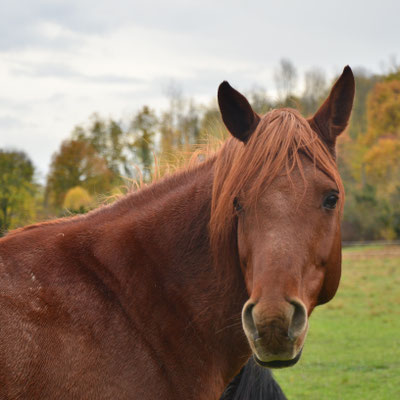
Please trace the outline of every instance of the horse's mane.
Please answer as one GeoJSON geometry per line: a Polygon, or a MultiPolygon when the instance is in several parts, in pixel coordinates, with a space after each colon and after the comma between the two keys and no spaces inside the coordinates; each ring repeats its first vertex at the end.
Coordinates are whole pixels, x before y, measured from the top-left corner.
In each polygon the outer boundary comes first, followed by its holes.
{"type": "Polygon", "coordinates": [[[279,385],[275,380],[270,370],[257,365],[252,357],[251,357],[247,363],[229,384],[220,399],[221,400],[287,400],[287,399],[279,385]]]}
{"type": "Polygon", "coordinates": [[[104,216],[118,214],[131,207],[138,207],[142,203],[147,203],[150,198],[159,196],[161,192],[170,190],[181,183],[190,172],[213,165],[214,175],[211,209],[210,232],[210,239],[214,254],[218,254],[227,261],[236,253],[232,248],[236,243],[231,234],[236,220],[233,204],[235,197],[244,192],[245,208],[254,206],[258,197],[278,175],[285,171],[289,177],[292,170],[297,166],[302,174],[301,154],[306,155],[320,169],[333,179],[338,185],[340,194],[343,195],[342,185],[334,159],[317,135],[310,127],[308,123],[295,109],[280,109],[271,111],[264,116],[246,145],[234,138],[229,138],[216,153],[207,146],[202,147],[191,155],[188,163],[174,173],[123,197],[115,203],[101,206],[84,215],[64,218],[38,223],[11,231],[8,236],[36,228],[78,222],[100,214],[104,216]]]}
{"type": "MultiPolygon", "coordinates": [[[[114,218],[128,211],[137,209],[144,205],[148,206],[151,201],[159,199],[162,195],[180,186],[183,182],[196,179],[193,173],[197,174],[201,174],[202,170],[209,168],[209,164],[213,162],[214,156],[214,152],[207,149],[195,150],[184,165],[177,168],[171,173],[167,172],[164,176],[154,178],[153,182],[148,184],[143,182],[133,182],[130,189],[127,194],[121,196],[114,202],[101,204],[94,209],[84,214],[72,215],[49,220],[36,223],[15,229],[7,233],[8,237],[17,235],[17,234],[35,229],[55,226],[60,227],[67,224],[79,223],[83,221],[88,221],[92,218],[100,215],[104,218],[114,218]]],[[[111,197],[106,198],[107,202],[111,197]]]]}
{"type": "Polygon", "coordinates": [[[231,247],[236,246],[235,224],[237,220],[233,203],[236,197],[240,195],[241,205],[245,208],[255,207],[257,199],[278,175],[286,174],[290,182],[291,172],[297,167],[306,185],[302,160],[302,155],[313,161],[314,167],[321,170],[335,181],[339,189],[340,196],[344,195],[343,187],[334,158],[317,134],[299,112],[293,109],[284,108],[273,110],[264,115],[255,130],[246,144],[234,138],[228,139],[217,156],[214,167],[214,176],[211,211],[210,232],[211,245],[218,264],[223,263],[232,263],[232,255],[238,253],[231,247]]]}

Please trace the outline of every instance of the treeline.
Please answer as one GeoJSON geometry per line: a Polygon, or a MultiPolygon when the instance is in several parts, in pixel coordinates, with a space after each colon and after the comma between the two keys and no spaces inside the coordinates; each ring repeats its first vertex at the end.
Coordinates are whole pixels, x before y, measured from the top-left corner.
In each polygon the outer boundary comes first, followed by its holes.
{"type": "MultiPolygon", "coordinates": [[[[130,120],[118,121],[94,114],[86,124],[75,127],[69,138],[64,141],[52,158],[45,186],[35,183],[34,167],[26,153],[15,151],[0,150],[0,232],[47,218],[85,212],[105,201],[112,201],[114,195],[119,195],[136,181],[150,182],[157,175],[179,163],[179,159],[192,151],[194,145],[208,141],[211,136],[222,139],[226,135],[215,99],[205,106],[185,97],[176,88],[169,91],[169,107],[159,113],[146,105],[134,114],[130,120]]],[[[346,190],[346,204],[343,225],[343,240],[399,239],[400,233],[400,68],[394,67],[384,75],[374,75],[359,69],[354,71],[356,80],[356,97],[350,127],[339,141],[338,162],[346,190]]],[[[274,75],[276,95],[273,100],[261,86],[245,93],[257,112],[264,113],[273,108],[285,106],[297,108],[305,115],[311,115],[327,95],[331,85],[322,69],[315,68],[305,72],[303,89],[300,95],[298,89],[298,73],[294,65],[288,60],[282,60],[274,75]]]]}

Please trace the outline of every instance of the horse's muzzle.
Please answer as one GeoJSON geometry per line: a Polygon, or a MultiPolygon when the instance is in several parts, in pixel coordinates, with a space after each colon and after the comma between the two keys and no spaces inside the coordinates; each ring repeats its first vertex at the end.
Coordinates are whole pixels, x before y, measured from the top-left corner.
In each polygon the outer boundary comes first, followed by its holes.
{"type": "Polygon", "coordinates": [[[297,355],[296,356],[296,357],[290,360],[278,360],[266,362],[264,362],[258,359],[256,355],[252,355],[257,364],[263,367],[274,369],[285,368],[290,367],[294,365],[298,362],[301,357],[302,352],[302,348],[297,355]]]}
{"type": "Polygon", "coordinates": [[[242,319],[243,327],[256,360],[257,364],[270,368],[282,368],[292,366],[299,360],[307,331],[308,325],[307,311],[303,303],[300,300],[294,299],[289,301],[285,301],[273,307],[271,303],[264,307],[259,303],[256,304],[249,300],[244,306],[242,312],[242,319]]]}

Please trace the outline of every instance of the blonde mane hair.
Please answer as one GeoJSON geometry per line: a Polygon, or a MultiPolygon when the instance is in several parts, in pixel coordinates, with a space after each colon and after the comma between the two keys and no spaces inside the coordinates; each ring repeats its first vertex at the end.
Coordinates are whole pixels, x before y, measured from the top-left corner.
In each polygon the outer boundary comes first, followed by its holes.
{"type": "MultiPolygon", "coordinates": [[[[258,198],[269,186],[278,175],[285,174],[289,179],[292,171],[297,167],[306,184],[301,155],[305,155],[313,162],[315,167],[321,170],[334,180],[339,189],[339,196],[344,197],[344,190],[334,158],[317,134],[311,128],[308,122],[295,109],[275,109],[263,116],[255,130],[246,144],[234,138],[229,138],[217,155],[214,166],[214,178],[212,196],[210,228],[210,238],[214,255],[237,244],[233,236],[235,220],[234,200],[239,194],[243,194],[242,204],[245,208],[254,207],[258,198]]],[[[228,257],[226,253],[220,257],[228,257]]]]}

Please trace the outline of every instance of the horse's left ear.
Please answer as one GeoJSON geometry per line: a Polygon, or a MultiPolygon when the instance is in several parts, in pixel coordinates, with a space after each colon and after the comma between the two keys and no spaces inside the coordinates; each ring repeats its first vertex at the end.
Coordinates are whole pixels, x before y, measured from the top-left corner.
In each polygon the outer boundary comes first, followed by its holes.
{"type": "Polygon", "coordinates": [[[342,74],[336,82],[331,91],[329,96],[322,105],[313,117],[308,120],[309,123],[313,130],[317,132],[319,136],[325,143],[333,155],[335,152],[335,148],[336,138],[343,132],[347,125],[351,114],[355,91],[355,82],[351,67],[347,66],[344,69],[342,74]]]}
{"type": "Polygon", "coordinates": [[[218,102],[224,124],[232,135],[241,141],[246,143],[256,128],[261,118],[254,112],[246,98],[240,93],[230,86],[229,82],[225,81],[220,84],[218,91],[218,102]]]}

